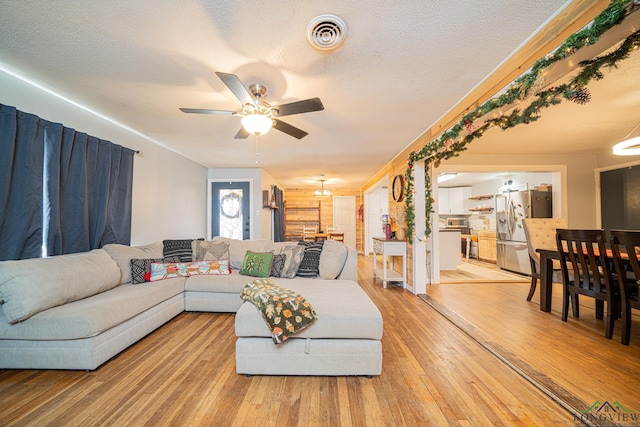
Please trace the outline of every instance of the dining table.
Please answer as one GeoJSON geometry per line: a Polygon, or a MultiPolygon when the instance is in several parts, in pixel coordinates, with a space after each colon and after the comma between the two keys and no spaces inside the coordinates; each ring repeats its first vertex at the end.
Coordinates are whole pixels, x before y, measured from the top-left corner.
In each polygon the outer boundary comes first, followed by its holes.
{"type": "MultiPolygon", "coordinates": [[[[560,260],[560,255],[558,249],[546,249],[540,248],[535,250],[540,256],[540,310],[546,312],[551,312],[552,295],[553,273],[553,260],[560,260]]],[[[613,257],[613,252],[608,248],[606,252],[606,257],[608,261],[612,261],[613,257]]],[[[628,259],[628,254],[622,251],[620,255],[623,260],[628,259]]]]}

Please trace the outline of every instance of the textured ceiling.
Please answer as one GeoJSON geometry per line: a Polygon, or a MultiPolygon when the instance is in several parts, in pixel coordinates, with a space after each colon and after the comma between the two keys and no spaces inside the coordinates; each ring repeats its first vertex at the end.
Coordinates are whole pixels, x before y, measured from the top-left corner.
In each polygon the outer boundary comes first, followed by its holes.
{"type": "MultiPolygon", "coordinates": [[[[0,0],[0,64],[140,133],[208,167],[262,167],[284,186],[300,186],[324,173],[330,183],[359,187],[450,109],[564,5],[565,0],[496,0],[476,2],[424,1],[347,2],[330,0],[322,2],[270,0],[262,1],[101,1],[69,0],[52,3],[39,0],[0,0]],[[254,139],[234,140],[240,125],[238,117],[182,114],[178,107],[238,110],[240,104],[213,72],[236,73],[245,84],[260,83],[268,87],[267,101],[278,104],[320,96],[326,110],[287,117],[285,121],[310,133],[301,141],[275,130],[259,138],[257,157],[254,139]],[[306,40],[306,26],[316,15],[335,13],[348,24],[346,42],[332,54],[315,51],[306,40]]],[[[545,150],[541,136],[515,129],[481,145],[475,150],[504,150],[515,137],[535,141],[536,147],[517,151],[545,150]]],[[[552,122],[554,129],[575,124],[552,122]]],[[[639,75],[637,63],[628,75],[639,75]]],[[[636,82],[634,97],[640,98],[636,82]]]]}

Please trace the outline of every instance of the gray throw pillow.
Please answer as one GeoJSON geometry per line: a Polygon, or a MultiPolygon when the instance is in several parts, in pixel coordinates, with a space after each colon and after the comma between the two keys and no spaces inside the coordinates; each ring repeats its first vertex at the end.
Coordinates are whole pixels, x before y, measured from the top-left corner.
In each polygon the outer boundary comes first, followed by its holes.
{"type": "Polygon", "coordinates": [[[281,277],[282,272],[283,272],[286,259],[286,255],[284,254],[275,254],[271,265],[270,276],[277,277],[281,277]]]}
{"type": "Polygon", "coordinates": [[[285,254],[286,258],[284,267],[280,277],[285,278],[294,278],[297,272],[304,255],[304,246],[295,246],[293,247],[284,248],[281,250],[281,254],[285,254]]]}

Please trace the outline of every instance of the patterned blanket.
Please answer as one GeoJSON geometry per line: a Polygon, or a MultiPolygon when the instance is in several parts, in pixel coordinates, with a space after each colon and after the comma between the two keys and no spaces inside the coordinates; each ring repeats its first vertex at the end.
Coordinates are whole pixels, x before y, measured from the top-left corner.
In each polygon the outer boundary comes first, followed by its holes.
{"type": "Polygon", "coordinates": [[[275,344],[280,344],[293,335],[303,330],[309,326],[318,318],[314,309],[304,297],[291,290],[278,285],[270,279],[260,279],[247,284],[240,293],[241,298],[254,304],[260,311],[262,316],[270,330],[275,344]]]}

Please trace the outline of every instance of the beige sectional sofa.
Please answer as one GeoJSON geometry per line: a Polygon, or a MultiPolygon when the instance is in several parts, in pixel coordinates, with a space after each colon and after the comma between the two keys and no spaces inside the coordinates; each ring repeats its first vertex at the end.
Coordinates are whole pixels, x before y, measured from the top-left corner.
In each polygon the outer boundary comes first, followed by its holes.
{"type": "MultiPolygon", "coordinates": [[[[241,289],[254,278],[239,274],[235,267],[229,275],[203,275],[173,278],[139,284],[131,284],[130,259],[163,258],[163,244],[159,242],[145,246],[106,245],[103,249],[83,253],[28,260],[0,262],[0,369],[73,369],[92,370],[171,319],[183,311],[237,312],[244,302],[239,296],[241,289]]],[[[373,316],[379,317],[379,322],[368,336],[379,344],[382,330],[380,313],[357,283],[357,255],[355,251],[335,241],[327,241],[321,255],[319,278],[275,278],[278,284],[311,293],[323,290],[327,294],[334,293],[341,284],[350,289],[357,305],[368,306],[373,316]]],[[[246,241],[228,240],[231,265],[237,267],[247,250],[277,253],[296,243],[276,243],[258,240],[246,241]]],[[[379,375],[381,364],[381,349],[370,368],[352,374],[379,375]]],[[[324,375],[341,375],[325,368],[324,375]]]]}

